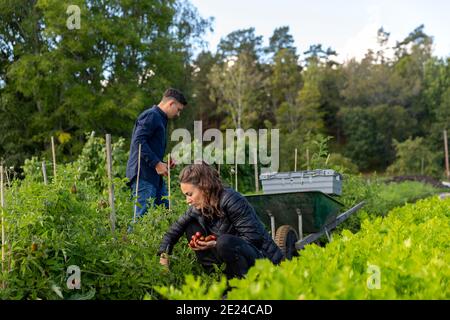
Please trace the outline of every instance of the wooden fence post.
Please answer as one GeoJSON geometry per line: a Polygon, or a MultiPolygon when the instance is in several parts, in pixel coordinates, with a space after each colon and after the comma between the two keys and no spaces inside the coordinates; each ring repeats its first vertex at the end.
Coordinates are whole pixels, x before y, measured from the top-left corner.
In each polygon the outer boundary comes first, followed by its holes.
{"type": "Polygon", "coordinates": [[[116,220],[114,202],[114,185],[112,179],[112,157],[111,140],[111,136],[110,134],[106,134],[106,151],[107,163],[107,167],[109,186],[109,201],[111,209],[110,218],[111,225],[111,229],[114,234],[115,231],[115,224],[116,220]]]}
{"type": "Polygon", "coordinates": [[[444,142],[445,154],[446,172],[447,179],[450,179],[450,175],[449,160],[448,142],[447,135],[447,130],[444,130],[444,142]]]}
{"type": "Polygon", "coordinates": [[[421,175],[425,174],[424,173],[424,158],[422,155],[421,160],[421,175]]]}
{"type": "Polygon", "coordinates": [[[297,172],[297,148],[295,148],[295,155],[294,160],[295,158],[294,163],[294,172],[297,172]]]}
{"type": "Polygon", "coordinates": [[[134,206],[134,210],[133,223],[137,222],[136,221],[136,218],[138,198],[138,194],[140,175],[140,171],[141,153],[141,144],[139,144],[138,151],[138,168],[136,180],[136,189],[135,193],[136,201],[134,206]]]}
{"type": "Polygon", "coordinates": [[[257,152],[256,148],[255,150],[254,148],[254,165],[255,181],[256,191],[258,194],[259,190],[259,184],[258,169],[257,152]]]}
{"type": "MultiPolygon", "coordinates": [[[[4,277],[5,268],[5,264],[4,266],[5,260],[5,238],[6,240],[5,233],[5,226],[4,213],[4,209],[5,203],[4,205],[4,200],[3,183],[4,185],[3,178],[3,173],[4,169],[3,165],[1,166],[0,167],[0,194],[1,214],[1,235],[2,239],[1,254],[2,263],[1,261],[2,267],[2,274],[4,277]]],[[[4,290],[5,286],[5,282],[3,281],[2,281],[2,287],[4,290]]]]}
{"type": "Polygon", "coordinates": [[[48,183],[46,170],[46,166],[45,161],[46,160],[42,161],[42,168],[44,183],[46,186],[48,183]]]}
{"type": "Polygon", "coordinates": [[[310,163],[309,152],[309,148],[307,148],[306,151],[307,168],[307,170],[310,170],[310,163]]]}
{"type": "MultiPolygon", "coordinates": [[[[11,182],[9,178],[8,170],[7,166],[4,166],[4,169],[6,178],[7,186],[10,187],[12,186],[11,182]]],[[[13,168],[12,166],[11,168],[13,168]]]]}
{"type": "Polygon", "coordinates": [[[237,193],[238,191],[238,172],[237,168],[238,170],[237,163],[237,158],[236,156],[235,163],[235,189],[237,193]]]}
{"type": "Polygon", "coordinates": [[[51,140],[52,149],[53,165],[54,181],[54,183],[56,183],[56,179],[57,175],[56,174],[56,154],[55,147],[54,138],[52,135],[51,140]]]}
{"type": "Polygon", "coordinates": [[[171,162],[171,156],[169,152],[168,157],[168,198],[169,210],[171,210],[171,170],[170,166],[171,162]]]}

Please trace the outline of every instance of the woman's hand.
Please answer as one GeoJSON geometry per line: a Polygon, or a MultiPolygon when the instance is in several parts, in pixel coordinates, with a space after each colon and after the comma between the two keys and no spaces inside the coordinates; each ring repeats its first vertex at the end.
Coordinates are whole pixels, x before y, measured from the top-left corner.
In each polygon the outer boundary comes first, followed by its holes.
{"type": "Polygon", "coordinates": [[[210,249],[215,247],[216,246],[216,242],[215,240],[207,241],[203,241],[197,240],[199,241],[195,242],[195,246],[191,249],[195,251],[200,251],[210,249]]]}
{"type": "Polygon", "coordinates": [[[160,264],[166,268],[167,268],[168,271],[169,267],[169,257],[167,253],[162,253],[160,256],[160,264]]]}

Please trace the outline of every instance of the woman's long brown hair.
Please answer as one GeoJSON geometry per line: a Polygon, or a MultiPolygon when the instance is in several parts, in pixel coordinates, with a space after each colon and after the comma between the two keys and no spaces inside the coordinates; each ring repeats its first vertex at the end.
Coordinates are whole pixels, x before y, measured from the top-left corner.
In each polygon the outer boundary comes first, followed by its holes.
{"type": "Polygon", "coordinates": [[[178,182],[191,184],[198,188],[202,191],[205,198],[205,204],[201,210],[202,215],[209,218],[216,216],[220,217],[224,215],[220,209],[220,195],[224,188],[217,171],[213,167],[202,161],[202,163],[188,165],[181,171],[178,182]]]}

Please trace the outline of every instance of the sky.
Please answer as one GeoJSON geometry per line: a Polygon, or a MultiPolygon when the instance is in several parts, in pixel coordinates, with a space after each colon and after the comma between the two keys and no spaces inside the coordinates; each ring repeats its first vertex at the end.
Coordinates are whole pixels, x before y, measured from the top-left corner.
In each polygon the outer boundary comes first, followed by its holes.
{"type": "Polygon", "coordinates": [[[265,46],[276,27],[289,26],[299,52],[303,53],[313,44],[321,43],[324,48],[332,47],[339,55],[336,60],[343,62],[353,57],[361,59],[369,48],[377,49],[376,37],[377,31],[382,25],[385,31],[390,32],[390,40],[389,45],[395,45],[396,41],[400,41],[407,37],[409,33],[422,24],[426,25],[423,31],[434,38],[433,54],[442,57],[450,57],[450,0],[314,0],[189,0],[197,9],[202,17],[214,17],[213,27],[214,33],[208,32],[204,38],[209,44],[208,49],[214,51],[221,38],[236,30],[254,27],[256,35],[263,36],[265,46]]]}

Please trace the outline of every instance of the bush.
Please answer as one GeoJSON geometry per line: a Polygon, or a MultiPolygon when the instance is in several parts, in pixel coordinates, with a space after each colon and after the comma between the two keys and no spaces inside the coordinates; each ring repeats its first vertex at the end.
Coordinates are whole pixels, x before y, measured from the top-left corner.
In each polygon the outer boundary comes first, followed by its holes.
{"type": "Polygon", "coordinates": [[[413,175],[417,174],[438,177],[442,174],[438,162],[439,154],[432,152],[425,143],[423,138],[419,137],[414,139],[410,138],[401,143],[394,139],[394,143],[396,152],[396,161],[387,169],[387,173],[391,175],[413,175]]]}
{"type": "Polygon", "coordinates": [[[365,201],[363,208],[349,217],[350,218],[336,228],[338,232],[345,228],[357,233],[363,220],[369,217],[374,218],[381,216],[385,216],[388,212],[398,206],[417,201],[417,200],[437,194],[439,190],[427,184],[411,181],[407,181],[400,183],[385,184],[382,179],[375,175],[367,179],[360,175],[344,175],[343,188],[343,192],[342,196],[339,200],[344,204],[347,210],[362,201],[365,201]]]}

